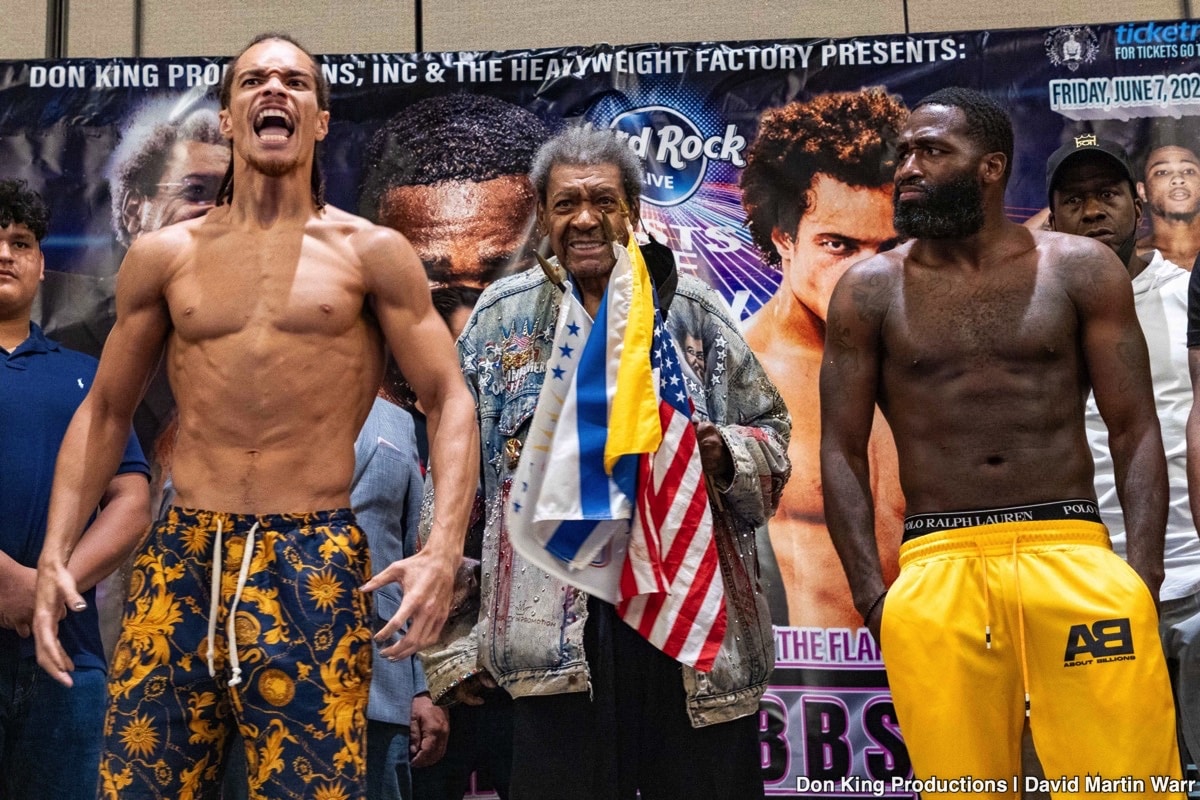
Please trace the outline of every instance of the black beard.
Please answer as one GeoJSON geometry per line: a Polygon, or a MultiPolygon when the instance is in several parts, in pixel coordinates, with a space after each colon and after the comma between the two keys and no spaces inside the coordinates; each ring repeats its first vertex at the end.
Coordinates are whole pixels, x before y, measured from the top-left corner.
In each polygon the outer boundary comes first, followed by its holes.
{"type": "Polygon", "coordinates": [[[924,198],[917,200],[899,201],[900,185],[894,191],[894,227],[900,235],[907,238],[934,239],[954,239],[965,238],[974,234],[982,228],[984,221],[983,198],[982,188],[977,179],[969,175],[956,178],[943,184],[926,184],[924,198]]]}
{"type": "Polygon", "coordinates": [[[1187,224],[1192,223],[1200,214],[1200,209],[1194,209],[1189,211],[1177,212],[1168,212],[1160,206],[1152,205],[1150,208],[1152,215],[1171,221],[1180,222],[1187,224]]]}

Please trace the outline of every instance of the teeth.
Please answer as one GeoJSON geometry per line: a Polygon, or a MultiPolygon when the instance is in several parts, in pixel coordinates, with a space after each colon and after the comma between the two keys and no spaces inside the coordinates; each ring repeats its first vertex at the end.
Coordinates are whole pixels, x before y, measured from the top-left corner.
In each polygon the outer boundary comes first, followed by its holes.
{"type": "Polygon", "coordinates": [[[256,127],[260,127],[269,119],[278,119],[282,121],[285,127],[290,129],[290,125],[285,114],[278,110],[274,109],[263,109],[257,116],[255,122],[256,127]]]}

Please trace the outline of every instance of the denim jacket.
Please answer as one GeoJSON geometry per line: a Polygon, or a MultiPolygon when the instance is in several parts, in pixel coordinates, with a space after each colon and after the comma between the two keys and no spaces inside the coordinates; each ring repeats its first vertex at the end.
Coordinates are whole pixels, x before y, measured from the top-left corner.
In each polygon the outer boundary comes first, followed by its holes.
{"type": "MultiPolygon", "coordinates": [[[[457,683],[484,668],[514,697],[588,691],[591,685],[582,642],[587,613],[587,596],[524,561],[509,544],[503,510],[543,382],[561,291],[535,268],[497,281],[484,292],[458,342],[462,368],[476,400],[481,437],[481,480],[485,511],[476,523],[483,526],[479,611],[451,621],[441,643],[422,655],[431,692],[439,700],[457,683]]],[[[791,421],[780,395],[748,348],[725,302],[711,289],[695,278],[682,275],[667,318],[698,418],[717,424],[736,465],[730,486],[717,487],[720,503],[713,502],[714,524],[726,593],[728,629],[714,668],[709,674],[683,667],[689,719],[697,728],[754,713],[773,667],[774,644],[767,604],[759,588],[755,529],[773,513],[791,469],[787,455],[791,421]]]]}

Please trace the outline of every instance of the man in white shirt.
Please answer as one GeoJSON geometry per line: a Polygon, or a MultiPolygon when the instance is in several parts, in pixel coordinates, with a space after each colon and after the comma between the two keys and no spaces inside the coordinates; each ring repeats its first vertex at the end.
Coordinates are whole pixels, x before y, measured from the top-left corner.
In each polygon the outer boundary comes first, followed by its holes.
{"type": "MultiPolygon", "coordinates": [[[[1200,754],[1200,654],[1193,639],[1200,639],[1200,543],[1189,504],[1185,432],[1194,394],[1188,376],[1188,355],[1186,347],[1188,273],[1153,249],[1144,256],[1136,253],[1136,236],[1143,205],[1136,192],[1134,174],[1120,145],[1089,135],[1079,136],[1055,152],[1047,162],[1047,186],[1051,210],[1050,225],[1056,231],[1092,237],[1109,245],[1127,267],[1132,283],[1136,313],[1148,346],[1155,397],[1167,460],[1170,495],[1164,557],[1165,577],[1159,593],[1161,635],[1171,671],[1181,735],[1181,757],[1200,754]]],[[[1126,537],[1107,431],[1093,397],[1089,397],[1086,414],[1087,433],[1095,465],[1094,482],[1102,518],[1108,529],[1115,553],[1126,556],[1126,537]]]]}

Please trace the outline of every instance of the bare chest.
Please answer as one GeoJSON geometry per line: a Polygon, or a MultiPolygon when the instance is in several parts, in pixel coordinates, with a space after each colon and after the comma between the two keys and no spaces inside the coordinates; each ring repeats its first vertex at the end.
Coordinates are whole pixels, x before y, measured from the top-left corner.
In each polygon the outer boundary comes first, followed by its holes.
{"type": "Polygon", "coordinates": [[[1033,273],[972,280],[953,275],[940,281],[927,278],[907,282],[897,313],[891,316],[885,334],[889,358],[895,366],[923,372],[988,365],[1029,367],[1074,356],[1077,351],[1078,323],[1075,309],[1065,289],[1051,281],[1039,281],[1033,273]]]}
{"type": "Polygon", "coordinates": [[[176,335],[187,341],[213,340],[250,332],[275,332],[300,336],[337,337],[362,323],[365,290],[359,269],[346,255],[311,237],[255,236],[233,234],[196,244],[167,287],[166,295],[176,335]]]}

